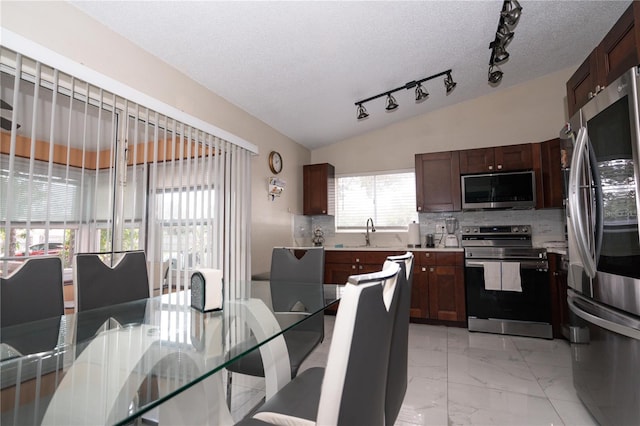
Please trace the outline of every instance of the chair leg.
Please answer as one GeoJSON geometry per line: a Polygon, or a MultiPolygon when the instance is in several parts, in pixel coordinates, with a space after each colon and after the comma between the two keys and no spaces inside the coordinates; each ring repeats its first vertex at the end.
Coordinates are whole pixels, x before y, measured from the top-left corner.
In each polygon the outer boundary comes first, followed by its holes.
{"type": "Polygon", "coordinates": [[[227,401],[227,405],[229,409],[230,412],[231,410],[232,389],[232,375],[231,371],[227,371],[227,391],[226,389],[227,394],[226,397],[227,401]]]}

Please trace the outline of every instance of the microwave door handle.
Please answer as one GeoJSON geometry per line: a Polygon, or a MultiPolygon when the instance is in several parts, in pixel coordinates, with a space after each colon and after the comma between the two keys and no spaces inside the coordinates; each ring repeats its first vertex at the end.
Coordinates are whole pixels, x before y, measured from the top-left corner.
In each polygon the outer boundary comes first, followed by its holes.
{"type": "Polygon", "coordinates": [[[586,153],[587,141],[587,133],[585,127],[581,127],[578,133],[571,163],[569,182],[569,211],[568,220],[576,240],[577,246],[577,253],[583,265],[586,274],[591,278],[595,278],[595,262],[591,255],[587,238],[587,229],[585,221],[585,211],[583,211],[580,200],[582,192],[581,181],[585,166],[584,159],[586,153]]]}

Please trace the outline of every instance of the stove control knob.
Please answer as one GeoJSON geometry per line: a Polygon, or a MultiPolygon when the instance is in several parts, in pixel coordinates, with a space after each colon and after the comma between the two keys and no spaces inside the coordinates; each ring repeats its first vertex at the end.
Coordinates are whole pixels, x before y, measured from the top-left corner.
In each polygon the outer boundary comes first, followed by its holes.
{"type": "Polygon", "coordinates": [[[517,227],[513,227],[512,232],[516,233],[519,232],[519,228],[516,226],[517,227]]]}
{"type": "Polygon", "coordinates": [[[464,228],[464,233],[468,234],[469,232],[469,228],[464,228]]]}

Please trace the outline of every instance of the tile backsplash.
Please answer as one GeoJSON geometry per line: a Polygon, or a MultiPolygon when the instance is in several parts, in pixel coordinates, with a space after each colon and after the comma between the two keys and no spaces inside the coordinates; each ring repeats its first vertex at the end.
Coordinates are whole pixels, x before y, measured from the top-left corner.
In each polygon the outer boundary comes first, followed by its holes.
{"type": "MultiPolygon", "coordinates": [[[[542,209],[540,210],[498,210],[433,213],[419,213],[421,240],[423,244],[427,234],[434,234],[437,243],[443,231],[445,218],[454,217],[459,220],[458,236],[461,228],[466,226],[489,225],[531,225],[533,244],[538,245],[548,241],[565,241],[566,220],[564,209],[542,209]]],[[[312,245],[311,239],[314,231],[320,227],[325,239],[325,246],[330,247],[340,244],[347,246],[353,246],[364,245],[364,232],[335,232],[334,216],[311,216],[295,215],[293,219],[293,235],[296,246],[308,246],[312,245]]],[[[388,246],[393,247],[406,246],[408,236],[406,231],[393,232],[379,231],[371,235],[371,244],[380,247],[388,246]]]]}

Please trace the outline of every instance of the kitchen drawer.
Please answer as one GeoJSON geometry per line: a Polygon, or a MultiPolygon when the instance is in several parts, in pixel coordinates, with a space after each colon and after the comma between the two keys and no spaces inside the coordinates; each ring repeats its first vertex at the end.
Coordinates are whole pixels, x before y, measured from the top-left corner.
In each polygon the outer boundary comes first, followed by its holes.
{"type": "Polygon", "coordinates": [[[444,252],[428,251],[424,252],[422,251],[414,253],[416,256],[416,263],[421,266],[463,266],[463,252],[444,252]]]}
{"type": "Polygon", "coordinates": [[[416,264],[423,266],[435,266],[437,261],[437,252],[427,252],[421,251],[414,253],[416,264]]]}
{"type": "Polygon", "coordinates": [[[457,252],[437,252],[436,255],[436,264],[439,266],[463,266],[463,253],[457,252]]]}
{"type": "Polygon", "coordinates": [[[391,255],[401,254],[403,252],[391,251],[354,251],[332,250],[327,250],[325,253],[325,263],[330,264],[370,264],[382,266],[387,257],[391,255]]]}

